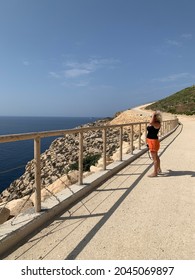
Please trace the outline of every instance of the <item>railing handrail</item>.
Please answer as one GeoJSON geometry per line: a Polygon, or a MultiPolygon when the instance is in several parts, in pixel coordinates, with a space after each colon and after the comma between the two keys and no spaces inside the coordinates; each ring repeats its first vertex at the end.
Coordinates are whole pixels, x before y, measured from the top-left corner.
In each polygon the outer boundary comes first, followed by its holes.
{"type": "MultiPolygon", "coordinates": [[[[78,128],[70,129],[58,130],[46,131],[36,132],[22,133],[16,134],[0,135],[0,143],[11,142],[26,140],[32,140],[38,137],[41,138],[43,138],[55,136],[64,136],[64,134],[75,134],[81,132],[86,132],[90,130],[102,130],[106,128],[116,128],[135,125],[144,124],[148,124],[148,122],[144,121],[146,122],[134,122],[122,124],[106,125],[108,124],[101,126],[91,126],[78,128]]],[[[162,121],[162,123],[166,123],[171,121],[171,122],[175,120],[176,119],[169,119],[171,120],[162,121]]]]}
{"type": "MultiPolygon", "coordinates": [[[[0,135],[0,143],[12,142],[24,140],[34,140],[34,152],[35,174],[35,211],[40,213],[41,209],[41,166],[40,161],[41,151],[40,153],[41,138],[49,137],[54,136],[64,136],[68,134],[79,134],[79,178],[78,182],[81,186],[83,183],[83,137],[84,132],[96,130],[102,130],[103,144],[103,170],[106,170],[106,143],[107,139],[106,132],[107,129],[119,128],[119,147],[120,151],[119,156],[119,160],[122,161],[122,135],[124,131],[123,128],[126,127],[131,127],[131,135],[130,140],[131,154],[133,154],[133,145],[134,139],[133,141],[134,126],[139,126],[139,130],[138,135],[139,140],[138,149],[141,149],[141,133],[142,125],[144,125],[145,135],[146,137],[146,130],[148,122],[145,121],[141,122],[134,122],[122,124],[113,124],[111,125],[107,124],[99,126],[88,126],[78,128],[61,130],[36,132],[16,134],[6,135],[0,135]]],[[[160,137],[168,133],[173,130],[178,124],[178,118],[162,121],[161,132],[160,137]]],[[[146,138],[145,141],[146,144],[146,138]]]]}

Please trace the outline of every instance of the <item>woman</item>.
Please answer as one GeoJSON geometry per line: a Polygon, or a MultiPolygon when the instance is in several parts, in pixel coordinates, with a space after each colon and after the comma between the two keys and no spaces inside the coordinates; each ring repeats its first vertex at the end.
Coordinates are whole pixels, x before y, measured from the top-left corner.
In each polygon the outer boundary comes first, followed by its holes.
{"type": "Polygon", "coordinates": [[[151,120],[148,126],[147,127],[147,141],[148,147],[150,151],[153,161],[154,165],[154,169],[153,173],[148,176],[150,177],[155,177],[161,172],[160,163],[160,159],[158,155],[158,151],[160,147],[160,143],[158,137],[158,133],[161,127],[161,122],[162,120],[160,112],[157,111],[153,113],[151,120]]]}

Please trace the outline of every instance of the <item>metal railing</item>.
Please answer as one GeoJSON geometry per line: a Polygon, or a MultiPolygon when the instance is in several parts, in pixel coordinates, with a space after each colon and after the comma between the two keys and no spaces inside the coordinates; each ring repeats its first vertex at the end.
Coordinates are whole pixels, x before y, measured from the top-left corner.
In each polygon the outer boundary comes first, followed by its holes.
{"type": "MultiPolygon", "coordinates": [[[[136,125],[138,128],[138,149],[141,149],[141,137],[144,132],[145,136],[145,144],[146,142],[147,122],[137,122],[133,123],[121,124],[114,125],[94,126],[85,127],[73,129],[53,131],[49,131],[32,133],[17,134],[7,135],[0,136],[0,143],[12,142],[26,140],[34,140],[34,152],[35,174],[35,203],[34,207],[36,212],[41,212],[41,147],[41,139],[44,138],[54,136],[64,136],[71,134],[79,134],[79,169],[79,173],[78,184],[81,185],[83,184],[83,147],[84,133],[88,131],[100,130],[102,131],[103,145],[103,150],[102,154],[103,160],[103,170],[106,170],[106,156],[107,130],[115,128],[119,129],[119,161],[123,161],[123,135],[124,131],[126,131],[129,126],[130,130],[130,146],[131,154],[133,154],[134,146],[134,129],[136,125]]],[[[161,138],[175,129],[178,125],[178,118],[164,121],[163,120],[162,124],[159,137],[161,138]]]]}

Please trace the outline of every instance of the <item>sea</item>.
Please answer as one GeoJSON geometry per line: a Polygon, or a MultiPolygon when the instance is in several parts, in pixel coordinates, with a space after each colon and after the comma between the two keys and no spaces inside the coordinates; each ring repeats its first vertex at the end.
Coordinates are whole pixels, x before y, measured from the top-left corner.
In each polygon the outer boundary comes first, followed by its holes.
{"type": "MultiPolygon", "coordinates": [[[[14,117],[0,116],[0,135],[18,134],[22,133],[35,132],[50,131],[68,129],[75,128],[81,125],[89,123],[92,123],[102,118],[88,117],[14,117]]],[[[19,141],[7,143],[0,143],[0,193],[7,188],[16,179],[17,179],[24,173],[27,162],[33,159],[34,155],[34,140],[26,140],[24,141],[19,141]]],[[[53,140],[59,137],[49,137],[41,139],[41,153],[48,149],[53,140]]]]}

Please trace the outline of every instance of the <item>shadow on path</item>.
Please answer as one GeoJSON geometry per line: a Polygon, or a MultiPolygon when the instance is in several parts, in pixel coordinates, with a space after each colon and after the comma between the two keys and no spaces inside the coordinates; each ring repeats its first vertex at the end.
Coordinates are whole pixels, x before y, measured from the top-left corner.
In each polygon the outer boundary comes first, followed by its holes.
{"type": "Polygon", "coordinates": [[[89,232],[79,243],[66,258],[65,260],[74,260],[86,246],[95,235],[107,221],[117,209],[120,205],[131,192],[136,186],[139,182],[145,175],[151,167],[151,163],[144,171],[135,181],[125,192],[108,211],[102,218],[89,232]]]}
{"type": "Polygon", "coordinates": [[[192,177],[195,177],[195,172],[191,171],[178,171],[170,170],[169,168],[168,172],[164,172],[161,174],[159,174],[160,177],[164,177],[179,176],[183,176],[188,175],[192,177]]]}

